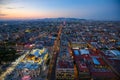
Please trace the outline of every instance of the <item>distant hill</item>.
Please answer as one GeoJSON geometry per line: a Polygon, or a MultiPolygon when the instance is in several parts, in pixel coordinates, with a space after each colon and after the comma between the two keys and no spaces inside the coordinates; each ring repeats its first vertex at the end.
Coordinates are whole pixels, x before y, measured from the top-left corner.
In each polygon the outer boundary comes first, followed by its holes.
{"type": "Polygon", "coordinates": [[[59,21],[57,22],[66,21],[70,22],[73,21],[86,21],[86,19],[73,18],[46,18],[42,19],[36,19],[42,21],[47,21],[45,22],[50,21],[56,21],[54,22],[59,21]]]}

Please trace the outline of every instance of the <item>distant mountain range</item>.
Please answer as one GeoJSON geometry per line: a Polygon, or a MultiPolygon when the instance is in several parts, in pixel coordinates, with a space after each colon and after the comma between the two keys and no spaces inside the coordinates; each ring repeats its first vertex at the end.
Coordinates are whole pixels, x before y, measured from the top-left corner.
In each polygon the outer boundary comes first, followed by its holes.
{"type": "Polygon", "coordinates": [[[79,20],[84,21],[86,21],[86,19],[73,18],[45,18],[43,19],[38,19],[36,20],[45,21],[59,21],[57,22],[62,21],[81,21],[79,20]]]}
{"type": "Polygon", "coordinates": [[[34,21],[38,21],[51,22],[57,22],[55,21],[59,22],[64,21],[70,21],[68,22],[75,21],[86,21],[86,19],[73,18],[44,18],[40,19],[20,19],[8,20],[0,20],[1,21],[17,21],[21,20],[19,21],[23,20],[21,21],[26,20],[24,21],[29,20],[27,21],[31,20],[34,21]]]}

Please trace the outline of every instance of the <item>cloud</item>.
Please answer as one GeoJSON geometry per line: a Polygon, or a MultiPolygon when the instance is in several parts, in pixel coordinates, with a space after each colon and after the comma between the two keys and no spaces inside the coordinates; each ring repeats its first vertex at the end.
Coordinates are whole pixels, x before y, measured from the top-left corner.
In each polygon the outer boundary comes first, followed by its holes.
{"type": "Polygon", "coordinates": [[[15,9],[17,8],[7,7],[5,8],[8,9],[15,9]]]}
{"type": "Polygon", "coordinates": [[[25,7],[6,7],[6,9],[20,9],[25,7]]]}
{"type": "Polygon", "coordinates": [[[6,14],[0,14],[0,17],[8,15],[6,14]]]}

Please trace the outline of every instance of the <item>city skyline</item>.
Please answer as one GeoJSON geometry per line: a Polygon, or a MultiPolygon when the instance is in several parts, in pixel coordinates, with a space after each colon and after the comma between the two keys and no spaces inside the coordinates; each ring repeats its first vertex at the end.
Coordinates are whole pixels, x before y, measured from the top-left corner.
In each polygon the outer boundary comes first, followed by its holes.
{"type": "Polygon", "coordinates": [[[33,19],[50,18],[62,17],[69,18],[78,18],[85,19],[102,20],[120,20],[120,11],[119,7],[120,1],[118,0],[99,0],[101,1],[93,0],[75,0],[77,1],[69,0],[49,0],[51,1],[45,0],[13,0],[0,0],[0,18],[1,20],[12,19],[33,19]]]}

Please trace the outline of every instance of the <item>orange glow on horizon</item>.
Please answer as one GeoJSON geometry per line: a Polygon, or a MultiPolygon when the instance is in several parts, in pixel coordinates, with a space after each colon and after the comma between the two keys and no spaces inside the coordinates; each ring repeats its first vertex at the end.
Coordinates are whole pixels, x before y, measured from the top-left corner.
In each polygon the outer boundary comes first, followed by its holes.
{"type": "Polygon", "coordinates": [[[7,14],[4,16],[0,16],[0,19],[33,19],[46,18],[51,18],[56,17],[60,14],[55,14],[52,12],[53,13],[49,13],[46,11],[38,11],[34,10],[36,11],[25,9],[3,9],[2,12],[3,13],[7,14]]]}
{"type": "Polygon", "coordinates": [[[45,15],[42,16],[38,15],[34,16],[33,14],[33,16],[29,15],[25,16],[26,15],[21,15],[15,14],[17,15],[9,15],[0,17],[2,19],[34,19],[47,18],[54,18],[56,17],[48,16],[43,16],[45,15]]]}
{"type": "MultiPolygon", "coordinates": [[[[24,11],[14,10],[15,11],[11,10],[13,11],[8,10],[4,10],[4,12],[2,12],[7,14],[4,16],[0,16],[1,19],[33,19],[46,18],[50,18],[59,17],[59,15],[57,14],[44,12],[39,13],[41,12],[31,12],[27,11],[29,12],[24,11]]],[[[61,16],[60,15],[60,17],[61,17],[61,16]]]]}

